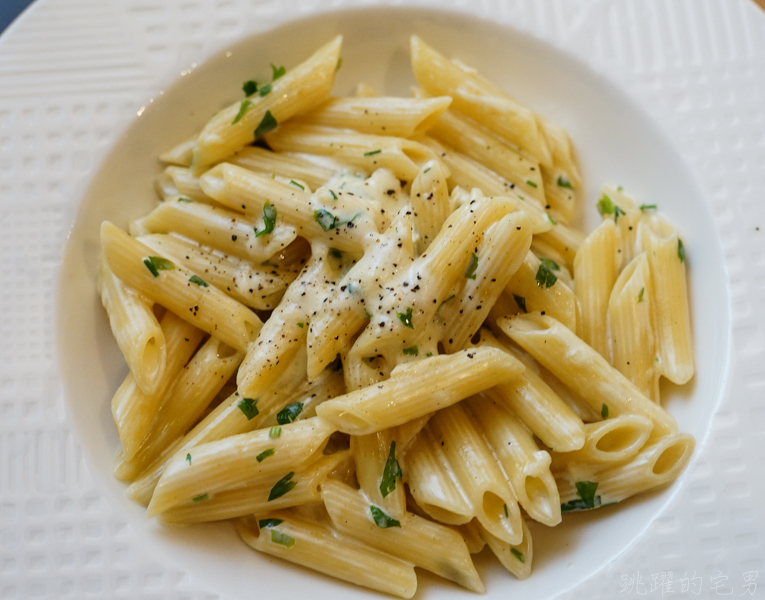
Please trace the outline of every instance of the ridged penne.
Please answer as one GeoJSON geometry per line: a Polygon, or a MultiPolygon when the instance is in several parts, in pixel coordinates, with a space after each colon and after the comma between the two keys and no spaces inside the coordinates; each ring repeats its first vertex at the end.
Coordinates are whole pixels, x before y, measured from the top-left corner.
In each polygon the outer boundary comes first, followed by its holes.
{"type": "Polygon", "coordinates": [[[564,383],[570,387],[579,391],[582,398],[595,410],[608,411],[608,415],[636,414],[649,418],[654,424],[653,434],[657,436],[677,433],[677,423],[670,414],[647,398],[628,380],[615,369],[601,356],[553,318],[537,314],[531,314],[501,320],[497,323],[503,331],[564,383]]]}
{"type": "Polygon", "coordinates": [[[258,518],[252,517],[239,519],[235,523],[239,535],[247,544],[256,550],[309,568],[345,581],[403,598],[412,598],[417,588],[417,580],[412,564],[375,549],[365,543],[348,536],[333,532],[330,528],[295,515],[288,511],[270,511],[257,516],[264,522],[279,522],[276,526],[257,527],[258,518]]]}
{"type": "Polygon", "coordinates": [[[616,253],[616,238],[614,221],[604,220],[601,225],[587,237],[577,251],[574,263],[574,278],[576,282],[576,296],[579,302],[580,318],[577,322],[577,333],[581,339],[608,360],[610,356],[608,341],[607,319],[609,298],[617,276],[616,253]]]}
{"type": "Polygon", "coordinates": [[[480,533],[493,553],[501,563],[503,567],[518,579],[522,580],[528,578],[531,574],[533,555],[533,546],[531,532],[525,521],[522,522],[523,534],[523,538],[521,542],[517,544],[509,544],[493,535],[478,523],[480,533]]]}
{"type": "Polygon", "coordinates": [[[198,171],[227,157],[255,140],[258,136],[253,134],[255,130],[272,128],[298,113],[310,109],[327,96],[332,86],[342,42],[342,35],[336,38],[318,50],[308,59],[272,83],[270,93],[263,94],[263,90],[257,95],[252,95],[217,112],[205,126],[196,141],[191,166],[193,170],[198,171]]]}
{"type": "Polygon", "coordinates": [[[98,288],[102,303],[107,312],[112,332],[134,378],[137,386],[147,395],[156,391],[163,377],[167,352],[164,334],[153,310],[153,303],[126,285],[112,273],[103,256],[99,259],[98,288]]]}
{"type": "Polygon", "coordinates": [[[420,256],[430,245],[437,235],[450,213],[449,194],[446,180],[449,173],[443,168],[441,161],[433,160],[425,164],[420,172],[412,183],[410,196],[412,205],[415,254],[420,256]]]}
{"type": "Polygon", "coordinates": [[[370,509],[373,505],[361,492],[339,482],[328,480],[322,485],[322,498],[335,528],[341,533],[365,542],[369,545],[455,582],[477,593],[483,593],[485,589],[476,571],[462,537],[452,529],[407,512],[397,518],[399,526],[381,528],[376,524],[370,509]]]}

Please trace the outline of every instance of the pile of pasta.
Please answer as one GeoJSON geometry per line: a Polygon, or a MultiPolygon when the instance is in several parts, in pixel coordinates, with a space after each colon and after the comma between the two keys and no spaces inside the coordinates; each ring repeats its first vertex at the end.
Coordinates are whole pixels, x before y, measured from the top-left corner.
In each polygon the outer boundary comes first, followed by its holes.
{"type": "Polygon", "coordinates": [[[412,65],[418,86],[411,98],[380,97],[361,83],[355,97],[329,98],[340,56],[339,36],[292,70],[273,65],[268,81],[246,81],[243,98],[214,115],[200,133],[160,157],[168,165],[157,180],[161,202],[126,231],[103,223],[99,289],[115,337],[131,370],[111,401],[121,447],[113,472],[130,483],[126,494],[168,525],[230,520],[251,548],[360,585],[407,598],[416,591],[416,566],[480,593],[485,589],[470,557],[487,546],[515,578],[529,577],[533,551],[528,519],[554,527],[566,511],[596,509],[674,480],[686,467],[695,444],[659,403],[660,377],[682,385],[694,375],[684,247],[676,229],[650,205],[641,205],[619,188],[604,187],[597,205],[603,223],[587,236],[570,226],[582,180],[566,131],[519,103],[464,64],[447,59],[415,36],[411,43],[412,65]]]}

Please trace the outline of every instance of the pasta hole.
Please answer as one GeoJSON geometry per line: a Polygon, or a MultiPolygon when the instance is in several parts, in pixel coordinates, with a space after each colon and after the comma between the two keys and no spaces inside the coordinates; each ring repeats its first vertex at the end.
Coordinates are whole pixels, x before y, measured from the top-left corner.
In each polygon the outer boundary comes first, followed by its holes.
{"type": "Polygon", "coordinates": [[[652,471],[656,475],[664,475],[675,469],[679,465],[683,462],[690,447],[685,440],[680,440],[665,449],[659,456],[654,464],[652,471]]]}
{"type": "Polygon", "coordinates": [[[598,440],[596,444],[596,449],[603,452],[614,453],[620,453],[629,449],[639,442],[643,436],[643,431],[631,424],[617,427],[609,431],[598,440]]]}
{"type": "Polygon", "coordinates": [[[153,335],[145,344],[142,358],[143,368],[144,372],[148,375],[148,379],[153,380],[159,371],[162,365],[162,355],[160,347],[155,337],[153,335]]]}
{"type": "Polygon", "coordinates": [[[486,492],[483,497],[483,509],[488,518],[492,520],[497,520],[501,517],[504,518],[505,512],[504,508],[506,504],[504,500],[497,495],[491,492],[486,492]]]}
{"type": "Polygon", "coordinates": [[[233,348],[222,342],[219,342],[217,350],[217,357],[220,359],[225,359],[229,358],[233,356],[237,353],[237,350],[233,348]]]}
{"type": "Polygon", "coordinates": [[[245,325],[247,336],[250,341],[254,340],[257,336],[261,328],[260,324],[245,319],[245,325]]]}
{"type": "Polygon", "coordinates": [[[525,489],[530,505],[534,505],[536,509],[541,511],[546,515],[552,515],[549,491],[547,487],[541,479],[537,477],[529,476],[525,478],[525,489]]]}

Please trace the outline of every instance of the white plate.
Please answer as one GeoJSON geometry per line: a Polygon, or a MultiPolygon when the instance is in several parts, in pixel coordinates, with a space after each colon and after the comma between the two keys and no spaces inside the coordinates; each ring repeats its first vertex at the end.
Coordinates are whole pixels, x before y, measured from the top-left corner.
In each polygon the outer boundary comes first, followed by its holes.
{"type": "MultiPolygon", "coordinates": [[[[765,487],[757,474],[765,463],[762,441],[765,413],[756,396],[765,380],[763,323],[765,244],[755,227],[765,224],[762,198],[765,126],[759,100],[765,99],[765,18],[744,3],[644,4],[598,2],[486,3],[473,10],[455,4],[453,13],[382,5],[322,14],[319,6],[226,2],[208,6],[124,2],[106,9],[95,0],[75,4],[41,2],[0,41],[0,159],[0,186],[7,230],[4,257],[17,293],[5,295],[3,333],[18,342],[5,360],[0,485],[3,530],[0,544],[0,597],[66,597],[66,592],[101,595],[211,590],[233,599],[269,594],[305,595],[350,597],[364,594],[360,589],[253,554],[223,525],[168,530],[146,522],[142,510],[122,498],[123,486],[110,477],[116,444],[108,401],[125,371],[93,288],[99,224],[105,217],[121,225],[150,207],[157,154],[199,127],[219,107],[239,98],[241,81],[269,73],[268,62],[293,65],[338,31],[344,34],[344,63],[334,91],[345,95],[360,78],[382,91],[404,94],[411,82],[406,39],[414,31],[448,54],[460,57],[523,101],[567,128],[580,154],[588,192],[587,226],[593,226],[595,193],[600,181],[614,182],[662,209],[683,230],[690,264],[699,375],[688,391],[667,390],[682,430],[697,436],[697,451],[687,473],[670,488],[598,513],[571,515],[556,529],[535,528],[535,568],[529,581],[516,582],[484,560],[479,560],[490,598],[514,593],[550,599],[569,589],[572,596],[610,598],[650,591],[663,573],[673,572],[675,593],[685,584],[710,595],[715,582],[737,595],[746,589],[743,574],[763,569],[763,516],[755,498],[765,487]],[[57,298],[52,295],[54,268],[61,256],[60,233],[71,224],[57,298]],[[75,440],[56,404],[39,398],[59,394],[61,380],[75,440]],[[71,473],[79,467],[77,448],[82,448],[92,478],[71,473]],[[50,349],[53,312],[59,336],[56,352],[50,349]],[[724,21],[724,33],[708,26],[724,21]]],[[[465,597],[467,592],[424,575],[420,597],[465,597]]]]}

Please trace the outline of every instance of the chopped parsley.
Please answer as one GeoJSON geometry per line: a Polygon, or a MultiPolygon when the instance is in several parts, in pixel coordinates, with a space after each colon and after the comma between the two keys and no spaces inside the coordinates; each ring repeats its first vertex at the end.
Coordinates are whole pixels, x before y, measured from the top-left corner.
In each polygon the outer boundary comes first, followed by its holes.
{"type": "Polygon", "coordinates": [[[274,263],[269,260],[268,260],[261,262],[261,266],[265,266],[274,268],[278,268],[279,266],[278,264],[274,263]]]}
{"type": "Polygon", "coordinates": [[[256,405],[257,405],[258,399],[246,398],[242,398],[237,405],[242,412],[249,421],[260,413],[259,412],[256,405]]]}
{"type": "Polygon", "coordinates": [[[280,437],[282,432],[282,428],[279,426],[274,426],[270,428],[269,433],[269,437],[272,438],[276,438],[280,437]]]}
{"type": "Polygon", "coordinates": [[[373,316],[371,312],[367,309],[365,307],[364,312],[364,318],[367,320],[371,319],[373,316]]]}
{"type": "Polygon", "coordinates": [[[455,295],[453,295],[443,301],[439,306],[436,312],[436,316],[439,316],[441,310],[443,306],[455,298],[455,295]]]}
{"type": "Polygon", "coordinates": [[[329,189],[329,191],[332,196],[334,200],[337,200],[338,198],[334,191],[331,189],[329,189]]]}
{"type": "Polygon", "coordinates": [[[526,303],[526,298],[515,294],[513,294],[513,297],[516,303],[521,310],[525,313],[527,312],[526,303]]]}
{"type": "Polygon", "coordinates": [[[270,93],[272,89],[272,85],[273,84],[269,83],[260,88],[260,96],[263,97],[270,93]]]}
{"type": "Polygon", "coordinates": [[[607,419],[609,415],[609,410],[607,404],[603,403],[602,406],[601,411],[601,415],[603,419],[607,419]]]}
{"type": "Polygon", "coordinates": [[[338,218],[328,211],[324,209],[319,209],[314,211],[314,218],[320,225],[324,231],[328,231],[335,228],[339,226],[338,218]]]}
{"type": "Polygon", "coordinates": [[[579,499],[575,499],[561,505],[562,512],[566,512],[576,510],[592,509],[601,506],[601,497],[595,494],[598,486],[598,482],[583,481],[575,483],[579,499]]]}
{"type": "Polygon", "coordinates": [[[155,278],[159,276],[159,270],[174,270],[174,264],[167,259],[155,256],[150,256],[143,260],[143,262],[146,267],[152,274],[155,278]]]}
{"type": "Polygon", "coordinates": [[[509,518],[509,513],[508,508],[506,502],[504,505],[503,503],[504,513],[506,518],[509,518]]]}
{"type": "Polygon", "coordinates": [[[246,96],[250,96],[254,94],[258,91],[258,85],[256,81],[250,80],[243,83],[242,89],[246,96]]]}
{"type": "Polygon", "coordinates": [[[643,302],[644,298],[645,287],[642,287],[638,295],[638,303],[639,303],[643,302]]]}
{"type": "Polygon", "coordinates": [[[192,458],[190,454],[191,453],[187,453],[186,459],[190,466],[192,463],[192,458]]]}
{"type": "MultiPolygon", "coordinates": [[[[269,110],[267,110],[260,123],[254,132],[254,136],[256,140],[260,139],[264,135],[268,133],[277,127],[278,123],[269,110]]],[[[263,95],[263,90],[261,90],[261,95],[263,95]]]]}
{"type": "Polygon", "coordinates": [[[563,176],[559,176],[557,180],[557,186],[573,190],[573,187],[570,181],[564,177],[563,176]]]}
{"type": "Polygon", "coordinates": [[[377,526],[381,528],[401,527],[400,521],[394,519],[389,516],[379,508],[373,505],[370,505],[370,510],[373,518],[377,526]]]}
{"type": "Polygon", "coordinates": [[[252,107],[253,103],[250,100],[246,99],[241,101],[240,108],[238,113],[235,118],[230,125],[233,125],[240,121],[248,110],[252,107]]]}
{"type": "Polygon", "coordinates": [[[265,450],[256,456],[256,459],[259,463],[271,456],[275,453],[275,449],[274,448],[270,448],[265,450]]]}
{"type": "Polygon", "coordinates": [[[679,237],[678,240],[678,248],[677,252],[678,258],[679,258],[681,263],[684,263],[685,259],[685,255],[684,246],[682,241],[679,237]]]}
{"type": "Polygon", "coordinates": [[[302,322],[298,322],[297,325],[300,328],[304,328],[304,323],[302,322]]]}
{"type": "Polygon", "coordinates": [[[432,357],[433,355],[433,353],[432,352],[428,352],[426,355],[426,357],[432,357]]]}
{"type": "Polygon", "coordinates": [[[598,211],[601,216],[613,214],[615,223],[617,223],[619,215],[625,215],[626,213],[617,205],[613,201],[607,194],[603,194],[603,195],[596,205],[598,211]]]}
{"type": "Polygon", "coordinates": [[[402,351],[405,355],[414,356],[418,356],[418,346],[411,346],[413,347],[406,348],[402,351]]]}
{"type": "Polygon", "coordinates": [[[391,443],[388,457],[385,464],[384,469],[379,488],[383,498],[396,489],[396,480],[402,478],[402,472],[399,464],[395,456],[395,451],[396,443],[394,439],[391,443]]]}
{"type": "Polygon", "coordinates": [[[536,183],[530,180],[526,180],[526,184],[536,189],[538,186],[536,183]]]}
{"type": "Polygon", "coordinates": [[[465,277],[469,279],[476,280],[476,272],[478,265],[478,257],[475,253],[471,253],[471,257],[465,272],[465,277]]]}
{"type": "Polygon", "coordinates": [[[654,204],[641,204],[639,208],[640,208],[641,212],[643,212],[651,210],[656,210],[658,205],[654,204]]]}
{"type": "Polygon", "coordinates": [[[429,167],[423,170],[423,174],[424,174],[428,173],[431,169],[431,167],[429,167]]]}
{"type": "Polygon", "coordinates": [[[261,528],[265,528],[277,526],[285,521],[283,519],[273,518],[268,518],[264,519],[260,519],[258,522],[258,526],[261,528]]]}
{"type": "Polygon", "coordinates": [[[189,282],[193,283],[201,287],[209,287],[209,284],[200,278],[196,275],[192,275],[189,279],[189,282]]]}
{"type": "Polygon", "coordinates": [[[272,70],[272,80],[275,81],[280,78],[286,74],[286,70],[284,66],[276,67],[272,62],[271,66],[272,70]]]}
{"type": "Polygon", "coordinates": [[[544,258],[546,259],[541,259],[541,263],[536,274],[536,282],[539,287],[548,288],[554,285],[557,280],[557,276],[552,272],[555,270],[559,270],[559,266],[554,261],[544,258]]]}
{"type": "Polygon", "coordinates": [[[300,188],[301,190],[305,190],[305,187],[299,183],[291,179],[289,183],[295,186],[300,188]]]}
{"type": "Polygon", "coordinates": [[[194,201],[193,199],[186,197],[180,197],[176,200],[179,202],[184,203],[193,203],[194,201]]]}
{"type": "Polygon", "coordinates": [[[339,249],[335,248],[330,248],[329,251],[330,256],[337,259],[341,259],[342,257],[342,253],[339,249]]]}
{"type": "Polygon", "coordinates": [[[288,535],[275,529],[271,529],[271,542],[282,545],[290,549],[295,543],[295,539],[288,535]]]}
{"type": "Polygon", "coordinates": [[[289,481],[294,477],[294,472],[290,472],[276,483],[271,490],[268,499],[269,502],[278,498],[284,495],[293,489],[298,483],[294,481],[289,481]]]}
{"type": "Polygon", "coordinates": [[[364,152],[363,156],[370,156],[378,154],[382,152],[382,150],[380,149],[375,149],[377,150],[367,151],[369,152],[364,152]]]}
{"type": "Polygon", "coordinates": [[[209,494],[205,493],[192,499],[193,502],[196,503],[210,499],[209,498],[209,494]]]}
{"type": "Polygon", "coordinates": [[[557,221],[553,216],[546,212],[545,215],[545,216],[550,223],[554,225],[557,225],[558,222],[557,221]]]}
{"type": "Polygon", "coordinates": [[[412,321],[412,314],[413,310],[410,306],[405,313],[397,312],[397,316],[404,326],[414,329],[412,321]]]}
{"type": "Polygon", "coordinates": [[[511,548],[510,551],[513,556],[522,563],[525,563],[525,559],[523,553],[522,553],[518,550],[515,548],[511,548]]]}
{"type": "Polygon", "coordinates": [[[256,238],[273,232],[275,225],[277,214],[277,209],[267,200],[264,206],[263,217],[264,225],[264,229],[259,231],[255,228],[256,238]]]}
{"type": "Polygon", "coordinates": [[[281,425],[288,424],[294,422],[303,410],[304,404],[298,401],[287,405],[285,408],[278,412],[277,417],[277,422],[281,425]]]}

